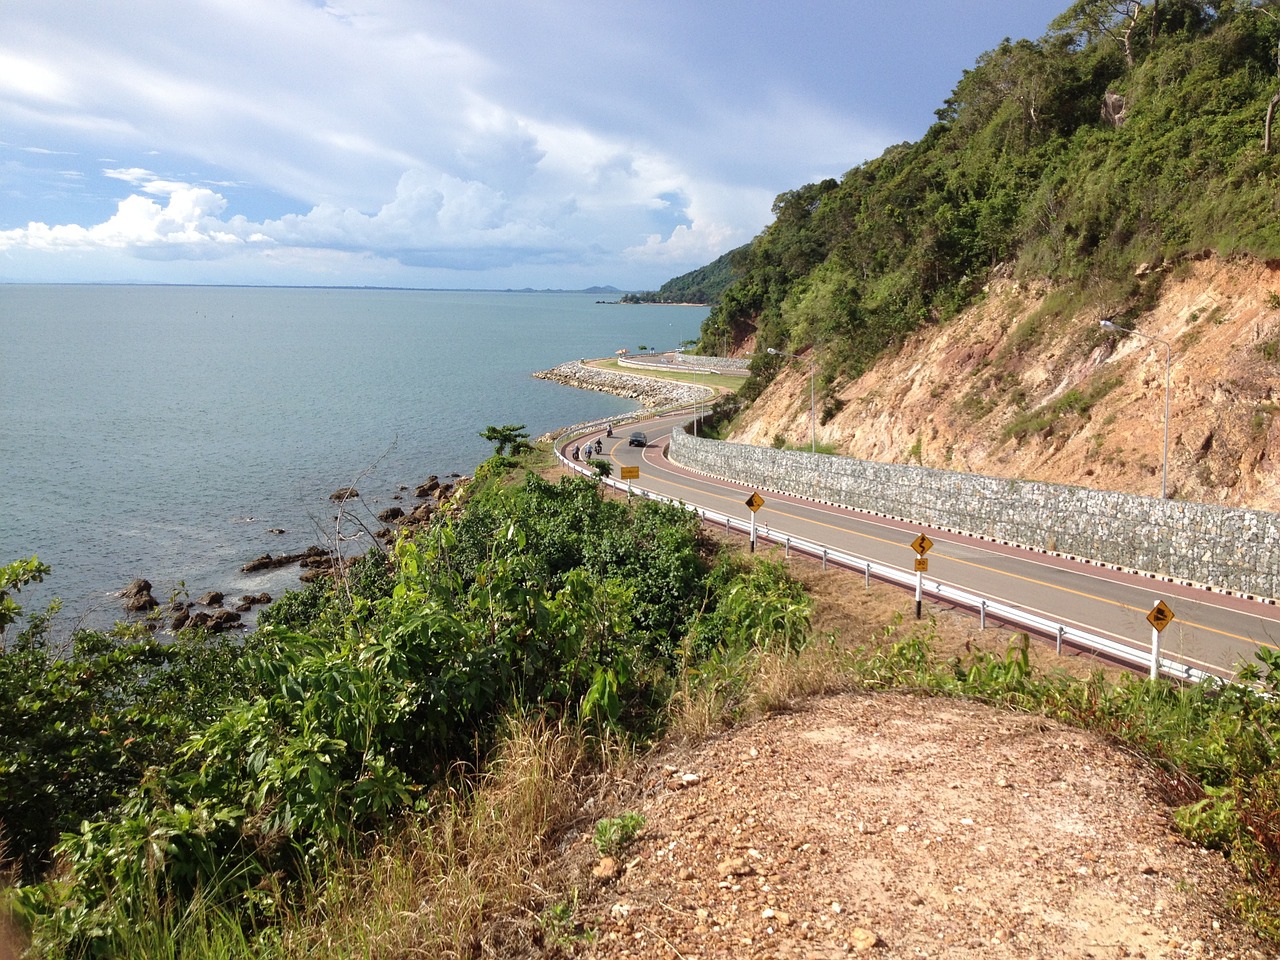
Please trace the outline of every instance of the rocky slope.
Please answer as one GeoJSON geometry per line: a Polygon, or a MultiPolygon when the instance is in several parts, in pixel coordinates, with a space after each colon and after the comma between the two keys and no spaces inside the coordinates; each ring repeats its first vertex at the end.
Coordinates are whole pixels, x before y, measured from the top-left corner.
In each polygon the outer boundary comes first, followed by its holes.
{"type": "MultiPolygon", "coordinates": [[[[1168,457],[1169,497],[1280,511],[1280,430],[1276,415],[1280,403],[1280,263],[1207,257],[1138,272],[1133,289],[1083,304],[1057,292],[1004,278],[993,279],[983,300],[956,319],[918,331],[857,381],[819,387],[819,444],[854,457],[1153,495],[1160,495],[1164,442],[1165,347],[1153,340],[1103,329],[1098,321],[1115,317],[1135,293],[1150,305],[1132,321],[1139,332],[1171,346],[1168,457]]],[[[747,443],[807,445],[809,428],[808,370],[793,363],[735,423],[732,439],[747,443]]]]}

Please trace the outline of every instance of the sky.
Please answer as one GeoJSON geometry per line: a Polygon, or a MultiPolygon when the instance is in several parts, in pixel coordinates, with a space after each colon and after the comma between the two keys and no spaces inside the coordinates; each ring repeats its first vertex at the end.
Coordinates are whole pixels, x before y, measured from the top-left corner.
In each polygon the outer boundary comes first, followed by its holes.
{"type": "Polygon", "coordinates": [[[776,195],[847,171],[900,142],[920,139],[966,69],[1004,38],[1039,38],[1069,0],[632,0],[99,0],[0,0],[0,282],[110,282],[375,286],[470,289],[652,289],[754,238],[770,221],[776,195]]]}

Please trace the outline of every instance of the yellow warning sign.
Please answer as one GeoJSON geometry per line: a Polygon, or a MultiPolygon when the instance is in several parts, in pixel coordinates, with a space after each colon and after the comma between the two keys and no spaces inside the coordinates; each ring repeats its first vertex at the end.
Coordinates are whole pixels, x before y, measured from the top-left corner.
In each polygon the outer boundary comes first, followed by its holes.
{"type": "Polygon", "coordinates": [[[640,467],[635,465],[629,466],[620,466],[620,478],[624,480],[638,479],[640,475],[640,467]]]}
{"type": "Polygon", "coordinates": [[[758,511],[763,506],[765,502],[763,498],[757,492],[753,492],[745,502],[746,505],[751,509],[753,513],[758,511]]]}
{"type": "Polygon", "coordinates": [[[927,572],[929,560],[923,556],[918,556],[914,562],[914,569],[918,572],[927,572]]]}
{"type": "Polygon", "coordinates": [[[932,548],[933,542],[927,535],[921,533],[911,542],[912,549],[922,557],[932,548]]]}
{"type": "Polygon", "coordinates": [[[1147,619],[1157,632],[1162,632],[1165,627],[1174,619],[1174,613],[1163,600],[1160,600],[1147,616],[1147,619]]]}

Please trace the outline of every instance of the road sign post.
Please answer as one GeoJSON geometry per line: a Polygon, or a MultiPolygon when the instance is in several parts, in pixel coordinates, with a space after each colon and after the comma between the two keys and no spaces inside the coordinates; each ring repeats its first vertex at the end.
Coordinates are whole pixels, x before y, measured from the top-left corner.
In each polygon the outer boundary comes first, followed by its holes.
{"type": "Polygon", "coordinates": [[[931,540],[923,531],[911,542],[911,547],[918,554],[915,562],[916,578],[915,596],[916,612],[916,619],[922,619],[923,573],[928,570],[928,562],[925,556],[934,544],[931,540]]]}
{"type": "Polygon", "coordinates": [[[640,467],[636,465],[627,466],[625,465],[620,467],[620,478],[627,481],[627,493],[629,498],[632,494],[631,480],[638,479],[640,475],[640,467]]]}
{"type": "Polygon", "coordinates": [[[754,554],[756,547],[757,534],[756,521],[756,515],[759,509],[763,506],[765,501],[757,492],[753,492],[744,503],[751,509],[750,546],[750,552],[754,554]]]}
{"type": "Polygon", "coordinates": [[[1163,600],[1159,600],[1156,605],[1147,615],[1147,620],[1152,626],[1152,648],[1150,672],[1150,679],[1155,681],[1159,677],[1161,634],[1163,630],[1174,618],[1173,612],[1163,600]]]}

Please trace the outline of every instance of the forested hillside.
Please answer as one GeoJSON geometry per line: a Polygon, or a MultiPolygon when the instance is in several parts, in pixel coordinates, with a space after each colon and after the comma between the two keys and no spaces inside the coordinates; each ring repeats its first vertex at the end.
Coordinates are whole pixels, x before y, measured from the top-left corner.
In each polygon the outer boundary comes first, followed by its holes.
{"type": "Polygon", "coordinates": [[[619,299],[624,303],[667,303],[698,304],[717,303],[725,290],[738,275],[734,265],[741,260],[747,249],[743,247],[726,253],[708,265],[667,281],[656,291],[626,294],[619,299]]]}
{"type": "Polygon", "coordinates": [[[798,353],[815,346],[821,387],[828,395],[921,325],[946,321],[977,299],[994,275],[1043,281],[1105,304],[1118,323],[1133,319],[1157,292],[1134,276],[1143,263],[1154,268],[1202,251],[1267,258],[1280,256],[1276,152],[1265,142],[1277,79],[1280,4],[1274,2],[1174,0],[1077,0],[1038,41],[1004,42],[965,72],[922,140],[898,145],[836,179],[799,187],[776,198],[773,221],[739,258],[742,272],[704,323],[701,342],[710,353],[727,338],[739,345],[755,334],[757,378],[746,396],[756,395],[779,366],[766,347],[798,353]]]}

